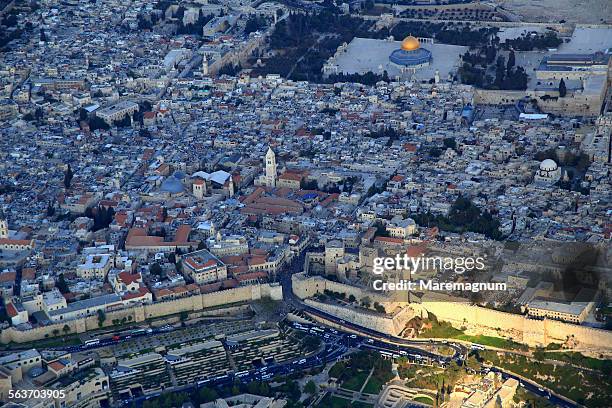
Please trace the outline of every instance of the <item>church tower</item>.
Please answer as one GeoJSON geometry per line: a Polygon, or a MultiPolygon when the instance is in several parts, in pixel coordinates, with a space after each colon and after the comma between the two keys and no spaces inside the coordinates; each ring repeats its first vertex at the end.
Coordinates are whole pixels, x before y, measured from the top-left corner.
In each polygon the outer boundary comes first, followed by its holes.
{"type": "Polygon", "coordinates": [[[206,184],[205,180],[203,180],[199,178],[197,178],[193,183],[192,187],[193,189],[193,195],[198,199],[203,199],[207,191],[206,184]]]}
{"type": "Polygon", "coordinates": [[[266,166],[265,170],[266,184],[269,187],[275,187],[276,183],[277,175],[277,169],[274,151],[269,147],[265,157],[266,166]]]}
{"type": "Polygon", "coordinates": [[[202,65],[202,75],[207,76],[209,75],[209,64],[206,55],[203,56],[202,65]]]}
{"type": "Polygon", "coordinates": [[[0,208],[0,239],[8,239],[9,237],[8,223],[3,211],[0,208]]]}

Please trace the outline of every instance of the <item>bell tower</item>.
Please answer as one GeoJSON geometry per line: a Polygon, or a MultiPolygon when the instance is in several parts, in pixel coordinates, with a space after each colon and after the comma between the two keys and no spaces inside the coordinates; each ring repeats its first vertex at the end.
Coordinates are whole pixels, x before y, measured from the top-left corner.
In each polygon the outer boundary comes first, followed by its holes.
{"type": "Polygon", "coordinates": [[[265,169],[266,183],[268,187],[275,187],[276,183],[277,173],[277,168],[274,151],[269,147],[265,157],[266,167],[265,169]]]}
{"type": "Polygon", "coordinates": [[[9,236],[8,223],[5,215],[3,211],[0,208],[0,239],[7,239],[9,236]]]}

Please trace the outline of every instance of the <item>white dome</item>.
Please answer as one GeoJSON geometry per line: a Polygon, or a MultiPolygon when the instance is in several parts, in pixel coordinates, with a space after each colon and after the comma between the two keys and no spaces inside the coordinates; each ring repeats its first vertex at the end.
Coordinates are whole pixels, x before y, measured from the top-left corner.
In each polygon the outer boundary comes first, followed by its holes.
{"type": "Polygon", "coordinates": [[[546,159],[541,162],[540,166],[540,170],[547,171],[554,171],[558,168],[557,164],[554,160],[550,159],[546,159]]]}

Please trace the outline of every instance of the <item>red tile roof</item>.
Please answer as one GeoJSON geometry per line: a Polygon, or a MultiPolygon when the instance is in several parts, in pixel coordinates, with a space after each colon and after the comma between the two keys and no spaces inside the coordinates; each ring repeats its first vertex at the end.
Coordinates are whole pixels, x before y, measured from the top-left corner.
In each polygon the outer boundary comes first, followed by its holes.
{"type": "Polygon", "coordinates": [[[118,274],[118,276],[119,280],[127,285],[129,285],[135,282],[139,282],[141,280],[141,276],[140,273],[138,273],[132,274],[126,271],[124,271],[118,274]]]}
{"type": "Polygon", "coordinates": [[[8,303],[6,306],[8,316],[12,318],[12,317],[16,317],[18,314],[18,312],[14,305],[12,303],[8,303]]]}

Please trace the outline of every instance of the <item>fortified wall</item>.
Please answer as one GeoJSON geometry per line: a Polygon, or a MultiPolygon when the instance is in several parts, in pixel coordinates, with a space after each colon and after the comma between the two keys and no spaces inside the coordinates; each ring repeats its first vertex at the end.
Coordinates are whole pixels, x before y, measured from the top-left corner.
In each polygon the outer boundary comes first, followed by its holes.
{"type": "MultiPolygon", "coordinates": [[[[306,304],[347,321],[369,328],[396,335],[404,328],[396,326],[401,323],[405,324],[414,315],[425,317],[427,312],[433,313],[439,320],[448,322],[456,328],[469,328],[480,333],[503,337],[532,346],[545,346],[551,343],[564,343],[569,337],[577,342],[579,348],[587,348],[605,353],[612,353],[612,332],[548,319],[539,320],[527,318],[527,316],[503,312],[456,301],[426,301],[419,303],[403,303],[403,310],[408,311],[396,319],[379,317],[371,314],[337,306],[324,304],[307,299],[306,304]],[[411,316],[404,322],[405,316],[411,316]]],[[[317,293],[322,293],[326,289],[353,295],[358,299],[366,295],[371,298],[370,294],[356,287],[327,280],[319,276],[308,277],[303,274],[296,274],[293,278],[293,290],[295,295],[303,299],[310,297],[317,293]]],[[[391,307],[397,309],[398,303],[391,307]]],[[[389,306],[385,305],[389,311],[389,306]]]]}
{"type": "Polygon", "coordinates": [[[368,297],[371,304],[376,302],[383,306],[388,313],[394,311],[399,305],[404,305],[397,302],[390,302],[389,297],[351,285],[329,280],[321,276],[309,276],[303,273],[292,274],[292,279],[293,293],[301,299],[309,298],[319,294],[324,294],[325,290],[341,293],[344,293],[347,297],[353,295],[358,302],[368,297]]]}
{"type": "Polygon", "coordinates": [[[439,320],[446,321],[459,328],[471,325],[507,334],[503,337],[510,337],[515,341],[532,346],[545,346],[551,343],[563,343],[570,337],[577,341],[579,349],[585,347],[612,352],[612,332],[604,330],[547,319],[531,319],[526,316],[494,310],[465,303],[451,302],[424,302],[421,306],[426,310],[436,315],[439,320]]]}
{"type": "Polygon", "coordinates": [[[602,94],[592,93],[568,92],[567,96],[562,98],[556,97],[545,99],[540,98],[547,92],[538,92],[531,90],[522,91],[502,90],[494,90],[474,89],[474,103],[477,105],[507,105],[514,104],[525,97],[535,99],[542,112],[557,114],[563,113],[568,114],[594,116],[598,115],[602,103],[605,96],[605,87],[602,87],[602,94]]]}
{"type": "MultiPolygon", "coordinates": [[[[264,298],[270,298],[274,300],[282,300],[282,289],[281,285],[261,284],[256,284],[229,289],[211,293],[195,295],[178,299],[142,305],[106,312],[106,318],[103,323],[102,327],[111,327],[118,321],[128,322],[142,322],[146,320],[186,312],[191,312],[241,302],[247,302],[264,298]]],[[[70,320],[42,327],[33,328],[29,330],[19,330],[13,327],[9,327],[0,333],[0,343],[5,344],[12,342],[19,343],[29,342],[57,336],[86,332],[100,328],[97,315],[70,320]]]]}
{"type": "Polygon", "coordinates": [[[414,316],[412,309],[408,307],[401,308],[391,315],[385,315],[365,310],[356,310],[340,306],[318,302],[311,299],[306,299],[305,303],[309,306],[339,318],[343,320],[348,321],[363,327],[378,331],[379,332],[392,334],[396,336],[399,335],[406,325],[414,316]]]}

